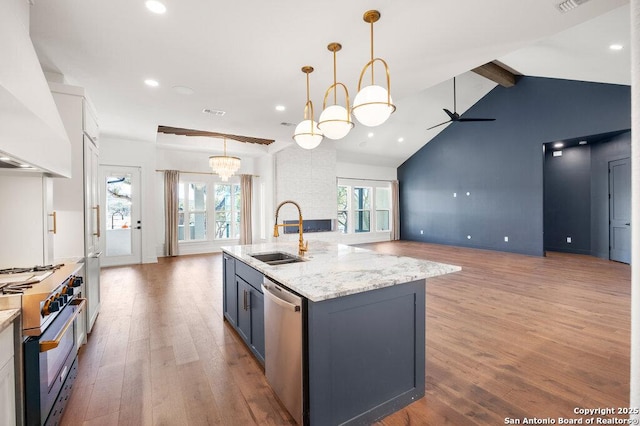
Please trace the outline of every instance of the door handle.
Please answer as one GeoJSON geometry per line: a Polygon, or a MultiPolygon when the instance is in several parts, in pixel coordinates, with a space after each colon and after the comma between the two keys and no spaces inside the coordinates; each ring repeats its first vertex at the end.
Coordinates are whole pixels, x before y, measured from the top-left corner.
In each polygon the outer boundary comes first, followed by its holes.
{"type": "Polygon", "coordinates": [[[624,225],[629,226],[630,226],[630,223],[627,223],[624,225]]]}
{"type": "Polygon", "coordinates": [[[76,311],[72,315],[67,322],[58,333],[54,339],[49,341],[40,341],[39,346],[40,352],[45,352],[57,348],[62,338],[73,323],[76,318],[84,308],[86,305],[86,298],[76,298],[70,303],[73,305],[77,305],[78,307],[76,311]]]}

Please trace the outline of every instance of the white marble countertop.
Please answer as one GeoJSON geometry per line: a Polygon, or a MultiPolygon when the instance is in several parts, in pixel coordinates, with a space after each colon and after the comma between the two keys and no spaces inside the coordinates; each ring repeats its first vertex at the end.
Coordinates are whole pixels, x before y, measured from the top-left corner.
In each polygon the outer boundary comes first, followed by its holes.
{"type": "Polygon", "coordinates": [[[20,313],[20,309],[6,309],[4,310],[0,310],[0,332],[6,329],[20,313]]]}
{"type": "Polygon", "coordinates": [[[346,245],[315,241],[311,241],[303,262],[278,265],[268,265],[248,255],[272,252],[283,252],[298,256],[298,243],[270,243],[247,245],[228,246],[222,247],[223,251],[249,265],[260,272],[314,302],[320,301],[446,274],[462,270],[459,266],[379,253],[369,250],[346,245]]]}

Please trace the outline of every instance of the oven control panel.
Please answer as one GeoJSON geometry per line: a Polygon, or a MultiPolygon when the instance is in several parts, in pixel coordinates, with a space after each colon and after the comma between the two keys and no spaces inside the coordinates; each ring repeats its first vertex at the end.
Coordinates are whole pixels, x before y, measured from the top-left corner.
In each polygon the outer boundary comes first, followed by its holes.
{"type": "Polygon", "coordinates": [[[80,276],[71,275],[62,286],[48,297],[43,303],[41,311],[42,318],[60,310],[73,299],[75,292],[75,288],[80,287],[83,282],[83,278],[80,276]]]}

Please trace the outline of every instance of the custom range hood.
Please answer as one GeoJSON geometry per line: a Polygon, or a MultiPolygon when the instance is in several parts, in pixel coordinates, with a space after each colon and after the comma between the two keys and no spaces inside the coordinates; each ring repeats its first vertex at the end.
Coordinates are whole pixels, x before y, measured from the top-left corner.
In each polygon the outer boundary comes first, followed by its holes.
{"type": "Polygon", "coordinates": [[[0,5],[0,56],[2,60],[0,67],[0,157],[8,157],[15,161],[28,164],[54,176],[71,177],[71,150],[70,143],[37,57],[29,35],[29,3],[25,0],[1,0],[0,5]]]}

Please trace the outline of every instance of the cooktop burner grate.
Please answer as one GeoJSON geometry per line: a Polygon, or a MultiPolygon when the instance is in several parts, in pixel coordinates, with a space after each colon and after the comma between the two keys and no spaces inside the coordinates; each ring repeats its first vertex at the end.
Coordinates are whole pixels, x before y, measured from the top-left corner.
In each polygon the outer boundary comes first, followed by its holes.
{"type": "Polygon", "coordinates": [[[54,271],[65,265],[63,264],[58,264],[54,265],[39,265],[31,267],[22,267],[24,268],[16,267],[4,269],[0,269],[0,275],[5,274],[13,274],[33,272],[54,271]]]}

